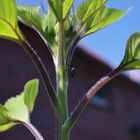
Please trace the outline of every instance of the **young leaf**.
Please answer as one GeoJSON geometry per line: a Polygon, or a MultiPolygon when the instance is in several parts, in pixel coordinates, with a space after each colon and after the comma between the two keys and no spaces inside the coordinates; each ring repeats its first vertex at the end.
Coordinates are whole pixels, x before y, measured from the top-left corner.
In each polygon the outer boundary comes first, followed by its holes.
{"type": "Polygon", "coordinates": [[[39,7],[35,6],[18,6],[17,8],[18,18],[20,21],[27,25],[31,27],[34,27],[38,29],[38,30],[42,30],[42,18],[40,14],[39,13],[39,7]]]}
{"type": "Polygon", "coordinates": [[[24,101],[26,105],[28,108],[29,112],[32,112],[34,107],[35,100],[37,96],[38,92],[39,80],[35,79],[36,80],[32,80],[27,83],[26,84],[24,88],[24,101]]]}
{"type": "Polygon", "coordinates": [[[4,106],[0,104],[0,125],[6,124],[9,120],[8,117],[8,111],[4,106]]]}
{"type": "Polygon", "coordinates": [[[111,9],[105,6],[103,7],[101,7],[96,14],[91,17],[92,18],[88,20],[85,26],[85,32],[84,36],[88,35],[89,34],[93,33],[111,24],[117,20],[125,14],[125,11],[121,10],[111,9]]]}
{"type": "Polygon", "coordinates": [[[58,0],[48,0],[49,5],[52,10],[54,13],[57,19],[59,20],[61,16],[61,2],[58,0]]]}
{"type": "Polygon", "coordinates": [[[4,106],[0,104],[0,132],[1,132],[5,131],[18,124],[19,123],[14,122],[10,122],[10,117],[9,119],[8,111],[4,106]]]}
{"type": "Polygon", "coordinates": [[[43,31],[48,33],[50,35],[54,36],[55,34],[55,29],[54,31],[56,23],[56,18],[54,14],[51,9],[49,9],[47,14],[45,16],[43,22],[43,31]]]}
{"type": "Polygon", "coordinates": [[[42,22],[42,18],[39,12],[39,7],[35,6],[18,6],[18,17],[19,21],[20,21],[30,27],[31,27],[36,30],[44,41],[48,46],[51,46],[50,51],[51,52],[55,49],[56,43],[54,39],[55,37],[54,38],[55,32],[54,33],[55,20],[56,20],[55,16],[52,12],[48,12],[47,15],[46,15],[44,20],[42,22]]]}
{"type": "Polygon", "coordinates": [[[49,47],[51,53],[56,49],[55,46],[57,46],[57,45],[54,39],[55,37],[55,33],[54,28],[56,21],[56,19],[54,13],[50,12],[50,9],[49,11],[45,17],[45,18],[42,22],[42,18],[40,14],[39,15],[39,10],[37,9],[40,9],[36,6],[18,6],[18,18],[20,21],[28,26],[29,26],[36,30],[44,41],[49,47]]]}
{"type": "Polygon", "coordinates": [[[23,39],[22,34],[21,34],[19,29],[17,25],[17,18],[16,7],[15,0],[10,0],[10,3],[9,0],[0,0],[0,37],[1,37],[13,40],[13,41],[17,41],[18,43],[18,41],[23,39]]]}
{"type": "Polygon", "coordinates": [[[39,81],[37,80],[30,80],[25,86],[24,92],[19,95],[18,95],[7,100],[4,105],[1,105],[0,103],[0,132],[2,132],[7,130],[18,124],[28,124],[30,119],[29,112],[29,111],[31,112],[33,110],[34,104],[38,91],[38,87],[39,81]]]}
{"type": "Polygon", "coordinates": [[[100,7],[104,5],[103,4],[107,1],[105,0],[86,0],[80,4],[79,5],[76,10],[76,13],[77,17],[81,24],[85,23],[100,7]]]}
{"type": "Polygon", "coordinates": [[[133,33],[129,39],[128,39],[126,47],[125,55],[119,67],[122,67],[123,70],[129,70],[136,69],[140,69],[140,33],[134,33],[134,35],[133,33]]]}
{"type": "Polygon", "coordinates": [[[14,121],[26,122],[24,123],[28,122],[29,118],[28,108],[27,107],[24,102],[24,94],[20,94],[20,95],[15,96],[17,97],[13,97],[9,99],[8,99],[4,105],[4,107],[8,110],[8,114],[11,121],[14,120],[12,121],[16,120],[14,121]]]}
{"type": "Polygon", "coordinates": [[[1,125],[0,126],[0,132],[3,132],[8,130],[18,124],[19,123],[13,122],[8,122],[8,123],[1,125]]]}
{"type": "Polygon", "coordinates": [[[70,10],[71,7],[74,1],[75,0],[64,0],[63,5],[63,19],[65,19],[70,10]]]}

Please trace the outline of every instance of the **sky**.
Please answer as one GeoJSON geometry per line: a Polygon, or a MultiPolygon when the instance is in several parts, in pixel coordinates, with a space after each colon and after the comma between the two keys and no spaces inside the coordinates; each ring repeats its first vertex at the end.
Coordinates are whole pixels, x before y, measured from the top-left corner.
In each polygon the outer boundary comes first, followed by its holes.
{"type": "Polygon", "coordinates": [[[94,51],[98,54],[104,59],[111,65],[118,66],[121,61],[124,55],[126,43],[127,40],[130,36],[132,34],[135,32],[139,32],[140,30],[140,0],[108,0],[107,5],[110,7],[116,8],[128,11],[126,15],[124,16],[118,21],[100,31],[93,34],[82,40],[82,42],[88,46],[89,48],[90,49],[94,51]]]}
{"type": "MultiPolygon", "coordinates": [[[[140,0],[108,0],[108,1],[106,4],[108,7],[113,8],[124,10],[128,11],[127,12],[127,14],[120,19],[120,20],[105,28],[93,34],[88,36],[80,41],[82,42],[80,43],[85,44],[86,48],[92,51],[98,55],[109,65],[113,67],[117,67],[120,63],[124,55],[126,43],[131,34],[135,33],[140,31],[140,0]]],[[[39,0],[17,0],[17,2],[24,4],[28,3],[35,4],[39,4],[39,0]]],[[[81,1],[82,0],[75,0],[76,2],[77,3],[81,1]]],[[[45,1],[47,0],[43,0],[45,1]]]]}

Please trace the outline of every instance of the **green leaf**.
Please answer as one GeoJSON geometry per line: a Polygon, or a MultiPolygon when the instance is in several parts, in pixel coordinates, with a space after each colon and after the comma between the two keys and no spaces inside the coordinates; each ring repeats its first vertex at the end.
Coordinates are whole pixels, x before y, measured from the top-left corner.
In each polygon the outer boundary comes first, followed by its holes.
{"type": "Polygon", "coordinates": [[[76,10],[76,13],[77,17],[81,24],[85,23],[100,7],[104,5],[103,4],[107,1],[105,0],[86,0],[80,4],[79,5],[76,10]]]}
{"type": "Polygon", "coordinates": [[[7,124],[5,123],[9,122],[8,111],[4,106],[0,104],[0,125],[7,124]]]}
{"type": "Polygon", "coordinates": [[[22,6],[18,6],[18,18],[22,23],[27,25],[27,26],[31,27],[37,31],[47,45],[50,45],[48,46],[52,48],[49,48],[49,49],[54,52],[55,48],[56,50],[55,46],[57,46],[57,45],[55,41],[55,30],[56,18],[53,12],[51,11],[53,10],[49,10],[47,14],[45,16],[44,21],[42,18],[39,12],[39,7],[35,6],[24,6],[20,5],[22,6]]]}
{"type": "Polygon", "coordinates": [[[18,95],[15,97],[11,97],[13,98],[8,99],[4,105],[4,107],[8,110],[8,114],[10,118],[11,122],[12,120],[15,121],[26,122],[24,123],[28,122],[29,118],[28,108],[27,107],[24,102],[24,94],[20,94],[22,95],[18,95]]]}
{"type": "Polygon", "coordinates": [[[63,19],[65,19],[70,10],[71,7],[74,1],[75,0],[64,0],[63,5],[63,19]]]}
{"type": "Polygon", "coordinates": [[[18,124],[19,123],[13,122],[9,122],[9,123],[1,125],[0,126],[0,132],[4,132],[4,131],[8,130],[14,126],[18,124]]]}
{"type": "Polygon", "coordinates": [[[34,107],[36,96],[37,98],[39,84],[39,80],[35,79],[33,80],[32,80],[27,83],[26,84],[24,88],[24,101],[30,112],[32,112],[34,107]]]}
{"type": "Polygon", "coordinates": [[[10,3],[9,0],[0,0],[0,37],[10,39],[14,41],[24,40],[23,39],[22,34],[21,34],[19,29],[17,25],[17,18],[16,7],[15,0],[10,0],[10,3]]]}
{"type": "Polygon", "coordinates": [[[61,2],[58,0],[48,0],[48,3],[50,7],[54,13],[57,19],[60,19],[61,15],[62,8],[61,7],[61,2]]]}
{"type": "Polygon", "coordinates": [[[35,6],[21,6],[23,5],[17,7],[18,19],[25,24],[31,27],[34,27],[38,29],[38,30],[42,30],[42,18],[40,14],[39,13],[39,7],[35,6]]]}
{"type": "Polygon", "coordinates": [[[140,33],[134,33],[134,35],[133,33],[129,39],[128,39],[126,47],[125,55],[119,67],[122,67],[123,70],[129,70],[136,69],[140,69],[140,33]]]}
{"type": "Polygon", "coordinates": [[[77,19],[75,15],[72,15],[70,19],[70,22],[73,29],[73,30],[77,31],[76,30],[78,23],[77,19]]]}
{"type": "Polygon", "coordinates": [[[53,11],[55,15],[58,20],[63,19],[65,19],[70,10],[71,7],[74,1],[75,0],[66,0],[62,1],[58,0],[48,0],[49,5],[52,10],[53,11]]]}
{"type": "Polygon", "coordinates": [[[51,9],[49,9],[47,14],[45,16],[43,22],[43,31],[48,33],[50,35],[54,36],[55,34],[55,28],[56,22],[56,18],[54,14],[51,9]]]}
{"type": "Polygon", "coordinates": [[[125,14],[125,11],[121,10],[111,9],[105,6],[103,7],[101,7],[96,14],[92,16],[90,20],[88,20],[85,26],[85,32],[84,36],[88,35],[89,34],[93,33],[111,24],[116,21],[125,14]]]}
{"type": "Polygon", "coordinates": [[[10,122],[10,117],[9,119],[8,111],[4,106],[0,104],[0,132],[3,132],[9,129],[18,124],[19,123],[14,122],[10,122]]]}
{"type": "Polygon", "coordinates": [[[7,100],[4,105],[1,105],[0,103],[0,132],[6,131],[7,130],[18,124],[28,124],[30,119],[29,112],[29,111],[32,112],[34,105],[35,100],[38,92],[38,89],[39,81],[36,79],[30,81],[25,85],[24,92],[19,95],[18,95],[7,100]]]}

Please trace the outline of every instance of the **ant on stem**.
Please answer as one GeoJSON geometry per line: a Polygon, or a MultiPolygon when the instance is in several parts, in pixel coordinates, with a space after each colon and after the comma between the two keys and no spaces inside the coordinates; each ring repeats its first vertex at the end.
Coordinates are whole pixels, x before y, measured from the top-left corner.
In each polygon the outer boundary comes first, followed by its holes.
{"type": "Polygon", "coordinates": [[[69,64],[68,67],[68,74],[69,78],[74,77],[76,73],[76,68],[71,64],[69,64]]]}

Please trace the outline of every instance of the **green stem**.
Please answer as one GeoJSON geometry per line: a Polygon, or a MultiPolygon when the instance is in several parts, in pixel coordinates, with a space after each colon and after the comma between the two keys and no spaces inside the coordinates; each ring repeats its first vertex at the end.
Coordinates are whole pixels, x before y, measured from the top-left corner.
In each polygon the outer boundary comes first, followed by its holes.
{"type": "Polygon", "coordinates": [[[105,76],[98,81],[86,94],[77,106],[71,115],[67,120],[63,126],[62,129],[63,127],[63,132],[66,133],[68,132],[66,131],[70,131],[74,125],[81,114],[89,102],[90,100],[97,92],[98,91],[107,83],[119,74],[120,74],[121,70],[121,68],[119,68],[115,70],[110,73],[106,76],[105,76]]]}
{"type": "Polygon", "coordinates": [[[63,125],[61,128],[61,140],[69,140],[70,138],[70,129],[67,129],[63,128],[63,125]]]}
{"type": "Polygon", "coordinates": [[[23,43],[23,40],[20,44],[21,46],[32,60],[36,66],[37,69],[40,74],[41,77],[45,86],[46,90],[48,90],[48,93],[52,103],[56,111],[59,105],[59,104],[56,94],[55,96],[55,91],[50,79],[49,75],[46,69],[41,60],[37,54],[32,48],[29,43],[25,40],[23,43]]]}
{"type": "Polygon", "coordinates": [[[68,109],[67,94],[68,80],[66,76],[67,75],[65,58],[65,46],[64,33],[63,20],[61,20],[60,22],[59,20],[58,26],[59,24],[58,41],[58,53],[57,58],[56,71],[57,87],[57,95],[60,103],[58,116],[57,121],[58,128],[57,129],[57,140],[66,140],[62,138],[63,133],[61,127],[62,129],[62,126],[67,119],[68,117],[68,109]]]}
{"type": "Polygon", "coordinates": [[[63,110],[63,123],[66,119],[68,114],[67,103],[67,85],[66,70],[65,61],[64,56],[65,58],[64,47],[65,47],[64,36],[63,24],[61,21],[59,24],[59,40],[58,47],[59,45],[58,58],[58,64],[57,69],[58,67],[57,76],[58,76],[57,79],[58,85],[57,90],[59,101],[61,102],[63,110]]]}
{"type": "Polygon", "coordinates": [[[43,136],[42,136],[38,130],[29,122],[27,123],[22,124],[32,133],[36,140],[44,140],[43,136]]]}

